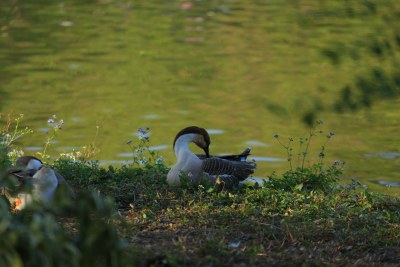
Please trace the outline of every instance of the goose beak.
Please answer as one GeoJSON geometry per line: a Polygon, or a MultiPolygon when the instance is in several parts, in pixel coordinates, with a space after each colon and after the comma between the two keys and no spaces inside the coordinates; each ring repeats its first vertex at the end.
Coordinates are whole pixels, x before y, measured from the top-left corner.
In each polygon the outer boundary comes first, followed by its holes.
{"type": "Polygon", "coordinates": [[[209,153],[209,147],[208,146],[204,148],[203,148],[205,152],[207,158],[211,157],[210,156],[209,153]]]}

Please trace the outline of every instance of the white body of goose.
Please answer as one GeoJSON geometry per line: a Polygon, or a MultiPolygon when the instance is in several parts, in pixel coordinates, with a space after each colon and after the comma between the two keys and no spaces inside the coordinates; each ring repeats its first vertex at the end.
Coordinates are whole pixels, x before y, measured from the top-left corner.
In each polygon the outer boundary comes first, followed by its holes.
{"type": "Polygon", "coordinates": [[[202,128],[193,126],[182,129],[176,136],[174,142],[174,149],[177,159],[177,163],[172,167],[167,176],[167,182],[172,185],[179,185],[182,175],[186,175],[191,181],[208,180],[215,184],[218,180],[223,187],[232,187],[237,185],[243,180],[253,173],[256,166],[255,162],[247,162],[245,158],[249,155],[250,149],[246,149],[242,154],[236,155],[231,155],[218,157],[209,155],[210,138],[206,130],[202,128]],[[205,151],[206,155],[195,155],[189,148],[189,143],[194,143],[205,151]]]}
{"type": "Polygon", "coordinates": [[[60,185],[66,185],[72,197],[74,197],[74,193],[62,176],[51,168],[44,165],[38,158],[31,156],[23,156],[16,160],[16,165],[8,170],[8,173],[14,176],[18,181],[21,189],[13,199],[16,210],[20,210],[33,201],[39,200],[47,203],[52,201],[56,191],[60,185]],[[26,193],[23,186],[27,184],[31,185],[31,191],[26,193]]]}

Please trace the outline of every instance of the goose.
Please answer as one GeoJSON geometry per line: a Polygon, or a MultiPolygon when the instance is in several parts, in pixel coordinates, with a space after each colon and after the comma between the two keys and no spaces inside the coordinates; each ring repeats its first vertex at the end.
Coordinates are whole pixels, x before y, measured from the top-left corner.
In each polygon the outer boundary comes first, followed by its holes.
{"type": "Polygon", "coordinates": [[[191,126],[183,129],[177,133],[173,143],[173,148],[178,162],[169,170],[167,177],[167,182],[171,185],[180,185],[181,175],[186,175],[192,182],[196,181],[207,180],[216,185],[228,188],[237,186],[239,182],[245,179],[254,172],[256,166],[255,162],[246,161],[247,156],[250,154],[250,148],[248,148],[240,154],[236,155],[218,156],[210,156],[209,152],[210,138],[208,132],[203,128],[195,126],[191,126]],[[205,155],[197,155],[189,149],[189,143],[193,142],[205,151],[205,155]]]}
{"type": "Polygon", "coordinates": [[[15,165],[7,170],[7,174],[12,175],[17,181],[17,189],[16,196],[11,197],[12,202],[15,204],[15,210],[22,210],[28,204],[35,200],[40,200],[46,203],[48,203],[52,201],[57,190],[62,186],[64,186],[71,197],[75,199],[75,195],[72,189],[60,174],[48,166],[44,165],[41,160],[33,156],[23,156],[18,158],[15,165]],[[31,185],[31,192],[26,192],[25,185],[31,185]]]}

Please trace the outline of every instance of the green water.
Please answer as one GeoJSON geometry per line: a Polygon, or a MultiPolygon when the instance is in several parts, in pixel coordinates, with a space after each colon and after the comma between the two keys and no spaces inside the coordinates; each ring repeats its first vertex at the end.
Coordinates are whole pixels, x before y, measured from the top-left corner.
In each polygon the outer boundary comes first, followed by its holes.
{"type": "MultiPolygon", "coordinates": [[[[211,130],[212,145],[210,150],[215,154],[239,152],[250,145],[259,167],[255,176],[264,177],[275,171],[279,173],[288,169],[286,153],[273,137],[276,132],[284,142],[290,137],[304,137],[308,129],[303,119],[309,113],[324,121],[322,128],[325,132],[334,131],[335,135],[326,147],[326,164],[338,159],[346,162],[345,179],[356,178],[375,190],[392,194],[400,193],[400,105],[396,72],[400,64],[400,27],[398,23],[400,6],[397,1],[260,0],[246,1],[223,0],[207,1],[121,1],[107,0],[91,1],[7,0],[0,2],[0,108],[3,123],[5,114],[24,114],[23,124],[37,130],[34,135],[20,140],[18,144],[30,155],[42,150],[46,136],[47,120],[54,114],[65,121],[63,130],[59,131],[49,151],[53,155],[79,148],[92,142],[96,134],[96,126],[100,126],[96,144],[101,150],[95,157],[103,162],[116,164],[130,160],[127,140],[134,139],[137,128],[149,126],[151,130],[151,144],[171,165],[174,160],[171,144],[177,131],[189,125],[198,125],[211,130]],[[378,68],[387,74],[389,86],[384,87],[386,79],[371,79],[371,91],[357,90],[357,77],[369,77],[371,70],[378,68]],[[340,101],[345,85],[351,86],[356,98],[364,103],[353,110],[340,101]],[[391,94],[375,93],[373,88],[389,88],[391,94]],[[335,112],[334,105],[342,103],[344,107],[340,113],[335,112]]],[[[311,160],[318,160],[319,146],[325,141],[322,135],[318,142],[312,142],[311,160]]]]}

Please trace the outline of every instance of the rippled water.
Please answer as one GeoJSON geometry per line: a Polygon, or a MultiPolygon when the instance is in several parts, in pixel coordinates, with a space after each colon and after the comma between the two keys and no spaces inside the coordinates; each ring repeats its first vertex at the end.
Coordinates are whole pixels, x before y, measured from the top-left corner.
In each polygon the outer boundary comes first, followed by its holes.
{"type": "MultiPolygon", "coordinates": [[[[345,177],[358,179],[375,190],[391,193],[400,193],[400,145],[400,100],[396,98],[375,101],[370,108],[338,113],[331,108],[344,86],[355,83],[356,76],[366,73],[373,64],[389,70],[399,53],[377,59],[355,49],[371,34],[376,36],[376,29],[366,7],[352,3],[344,5],[321,1],[286,1],[282,0],[248,1],[106,1],[7,1],[0,4],[0,34],[0,113],[24,114],[23,124],[37,130],[35,134],[20,140],[19,144],[29,155],[42,150],[48,129],[46,121],[54,114],[65,121],[63,130],[59,131],[49,151],[54,154],[71,151],[95,141],[100,150],[97,158],[105,164],[127,163],[132,154],[125,141],[136,138],[137,128],[149,126],[152,149],[164,156],[169,164],[173,163],[172,141],[179,130],[192,124],[208,128],[212,139],[211,151],[215,154],[238,153],[246,147],[252,147],[252,157],[259,162],[256,177],[264,177],[275,171],[282,172],[288,168],[286,151],[272,137],[277,133],[285,144],[289,137],[305,137],[309,128],[302,122],[310,110],[314,111],[315,118],[324,119],[321,136],[312,140],[311,160],[316,161],[327,132],[332,131],[336,133],[326,146],[326,164],[338,159],[346,162],[345,177]],[[325,52],[334,45],[341,47],[337,62],[325,52]],[[343,15],[353,9],[354,16],[343,15]]],[[[298,147],[298,139],[294,140],[294,152],[298,147]]],[[[377,27],[382,37],[385,31],[377,27]]]]}

